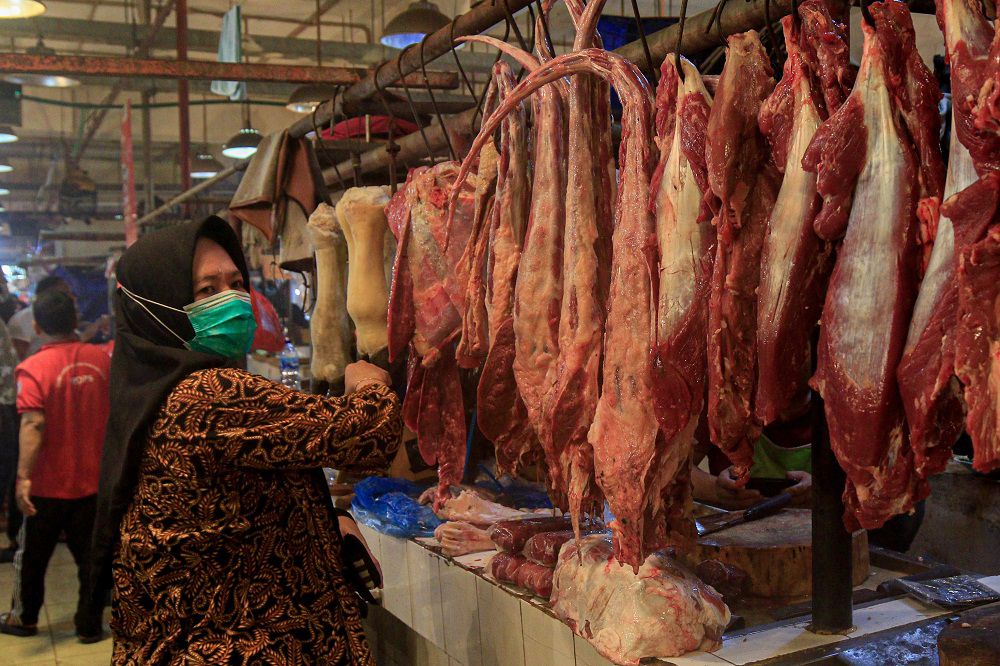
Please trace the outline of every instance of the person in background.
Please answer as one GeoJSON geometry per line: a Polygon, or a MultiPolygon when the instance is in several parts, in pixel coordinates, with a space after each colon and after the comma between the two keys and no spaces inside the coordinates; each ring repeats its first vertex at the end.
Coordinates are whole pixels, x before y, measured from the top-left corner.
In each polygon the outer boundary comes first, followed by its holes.
{"type": "Polygon", "coordinates": [[[94,592],[97,599],[113,580],[113,664],[260,663],[374,666],[361,624],[361,607],[352,580],[354,555],[345,560],[345,544],[365,543],[351,517],[335,514],[322,467],[382,474],[398,448],[401,430],[400,406],[384,371],[363,361],[347,366],[344,397],[330,398],[300,392],[241,369],[255,333],[247,269],[238,237],[222,219],[214,217],[145,234],[125,252],[118,264],[115,300],[116,344],[111,376],[111,402],[131,407],[111,412],[102,464],[95,543],[99,571],[111,573],[94,592]]]}
{"type": "MultiPolygon", "coordinates": [[[[40,349],[42,345],[48,343],[49,339],[45,333],[40,333],[34,325],[33,307],[29,306],[13,315],[9,324],[9,331],[19,358],[23,360],[40,349]]],[[[69,283],[59,276],[50,276],[40,279],[36,287],[36,299],[43,294],[53,289],[58,290],[75,299],[69,283]]],[[[82,330],[78,331],[80,342],[91,342],[99,332],[108,331],[110,325],[110,319],[107,315],[103,315],[95,321],[85,326],[82,330]]]]}
{"type": "MultiPolygon", "coordinates": [[[[0,490],[12,489],[16,475],[18,455],[19,420],[16,405],[16,397],[15,370],[18,360],[5,323],[0,320],[0,490]]],[[[17,531],[20,527],[20,520],[15,524],[10,518],[12,512],[8,511],[8,546],[0,550],[0,563],[11,563],[17,548],[17,531]]],[[[3,493],[3,497],[12,505],[17,505],[12,491],[3,493]]]]}
{"type": "Polygon", "coordinates": [[[5,324],[9,323],[14,314],[26,307],[21,301],[16,298],[10,293],[8,284],[4,275],[0,272],[0,319],[5,324]]]}
{"type": "Polygon", "coordinates": [[[19,549],[14,559],[15,579],[11,611],[0,616],[0,633],[18,636],[32,636],[38,633],[38,615],[44,600],[46,570],[61,533],[65,531],[68,546],[77,565],[80,587],[75,623],[79,640],[87,644],[101,640],[103,603],[92,600],[90,578],[92,570],[90,556],[98,487],[100,460],[109,408],[110,347],[81,343],[76,333],[77,318],[74,300],[60,289],[50,289],[37,298],[33,310],[37,327],[52,340],[16,368],[17,408],[21,415],[20,446],[15,497],[25,517],[19,539],[19,549]]]}

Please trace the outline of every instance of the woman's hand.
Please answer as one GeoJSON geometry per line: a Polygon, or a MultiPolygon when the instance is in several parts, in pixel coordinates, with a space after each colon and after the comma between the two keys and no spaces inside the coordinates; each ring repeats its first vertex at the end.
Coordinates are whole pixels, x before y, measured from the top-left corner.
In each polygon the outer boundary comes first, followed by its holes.
{"type": "Polygon", "coordinates": [[[736,480],[732,474],[732,466],[722,471],[716,478],[716,486],[719,490],[720,498],[727,508],[746,508],[764,499],[764,496],[758,491],[745,488],[738,486],[736,480]]]}
{"type": "Polygon", "coordinates": [[[786,473],[786,478],[797,481],[796,485],[789,487],[785,491],[793,496],[793,505],[800,506],[808,504],[811,500],[811,491],[812,477],[808,472],[802,471],[790,471],[786,473]]]}
{"type": "Polygon", "coordinates": [[[357,361],[346,366],[345,373],[345,394],[351,394],[358,390],[358,388],[366,384],[373,383],[389,384],[391,380],[389,374],[384,370],[372,364],[365,361],[357,361]]]}
{"type": "Polygon", "coordinates": [[[357,538],[365,548],[368,554],[378,571],[380,579],[383,579],[382,572],[379,562],[373,555],[369,546],[354,520],[350,517],[342,515],[338,517],[338,525],[340,533],[343,536],[350,534],[357,538]]]}

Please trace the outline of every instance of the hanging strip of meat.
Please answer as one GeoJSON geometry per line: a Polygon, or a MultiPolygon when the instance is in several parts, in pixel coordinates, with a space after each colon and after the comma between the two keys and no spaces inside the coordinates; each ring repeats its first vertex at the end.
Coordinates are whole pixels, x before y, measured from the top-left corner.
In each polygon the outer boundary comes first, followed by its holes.
{"type": "Polygon", "coordinates": [[[760,429],[752,407],[756,376],[757,287],[760,281],[760,258],[768,218],[774,205],[780,179],[758,125],[758,116],[763,102],[775,86],[768,57],[755,31],[729,36],[725,63],[709,118],[706,151],[709,183],[721,206],[715,218],[718,238],[709,303],[708,344],[708,418],[712,441],[726,453],[733,465],[734,477],[747,479],[760,429]]]}
{"type": "MultiPolygon", "coordinates": [[[[911,319],[904,353],[897,374],[918,473],[924,477],[943,471],[951,454],[951,448],[961,433],[965,409],[960,384],[954,373],[955,335],[958,313],[957,260],[966,245],[980,240],[986,232],[982,217],[967,206],[945,206],[938,218],[931,253],[911,319]],[[950,217],[946,210],[968,217],[964,220],[950,217]]],[[[951,67],[953,98],[952,123],[947,176],[944,193],[946,201],[975,182],[977,177],[974,161],[962,138],[972,126],[969,107],[963,101],[981,82],[993,32],[976,2],[965,0],[945,0],[938,5],[938,20],[944,34],[951,67]]]]}
{"type": "Polygon", "coordinates": [[[895,373],[903,348],[918,284],[917,203],[939,178],[940,158],[921,165],[922,156],[934,152],[921,142],[936,134],[936,86],[916,51],[912,24],[906,4],[890,1],[872,4],[870,11],[878,27],[863,24],[864,48],[859,77],[847,102],[818,131],[802,163],[817,174],[817,185],[827,207],[816,217],[817,232],[832,240],[846,232],[830,283],[822,315],[817,371],[812,382],[824,399],[832,449],[848,476],[844,497],[846,526],[877,528],[892,516],[908,510],[927,493],[927,486],[914,471],[913,453],[907,438],[895,373]],[[917,127],[916,123],[930,124],[930,129],[917,127]]]}
{"type": "Polygon", "coordinates": [[[980,175],[1000,169],[1000,108],[997,103],[1000,95],[1000,35],[985,17],[980,0],[941,0],[937,3],[936,16],[944,36],[951,73],[953,124],[959,140],[969,152],[977,171],[980,175]]]}
{"type": "Polygon", "coordinates": [[[697,421],[703,409],[706,378],[706,355],[709,282],[715,253],[715,238],[705,160],[705,141],[711,98],[695,65],[682,58],[683,80],[677,74],[674,54],[668,54],[663,62],[656,97],[656,140],[660,158],[650,187],[659,257],[655,355],[652,373],[654,410],[660,429],[649,498],[648,541],[682,544],[690,537],[690,484],[679,481],[688,477],[681,473],[689,464],[697,421]]]}
{"type": "Polygon", "coordinates": [[[819,74],[849,70],[849,51],[845,26],[834,22],[822,1],[808,0],[800,6],[801,26],[789,16],[782,19],[787,55],[782,78],[761,109],[758,125],[768,140],[777,166],[785,174],[769,221],[762,251],[757,316],[758,371],[754,410],[762,425],[799,415],[806,409],[809,395],[808,380],[812,372],[811,336],[819,318],[832,265],[832,244],[824,242],[814,233],[813,222],[820,203],[814,174],[802,169],[802,158],[818,127],[829,116],[827,99],[838,106],[847,96],[838,76],[828,74],[829,84],[819,74]],[[818,72],[810,70],[811,61],[822,67],[818,72]],[[815,57],[804,57],[804,50],[815,57]]]}
{"type": "Polygon", "coordinates": [[[968,405],[966,428],[973,442],[973,467],[986,474],[1000,466],[1000,320],[1000,194],[1000,173],[991,173],[950,200],[945,209],[969,208],[968,216],[955,210],[949,210],[957,219],[969,217],[991,222],[990,230],[984,239],[963,249],[958,270],[959,294],[959,318],[956,347],[956,371],[965,387],[965,399],[968,405]]]}
{"type": "MultiPolygon", "coordinates": [[[[585,438],[593,420],[592,404],[596,410],[598,365],[602,328],[595,296],[595,255],[593,250],[597,227],[593,216],[581,215],[574,201],[571,178],[568,192],[563,271],[564,286],[560,327],[560,353],[556,369],[555,395],[551,417],[554,445],[565,452],[560,458],[570,465],[570,507],[576,521],[598,491],[586,471],[593,462],[591,448],[589,461],[581,452],[580,437],[585,438]]],[[[541,66],[522,81],[500,107],[484,124],[469,153],[464,170],[498,126],[503,115],[539,87],[568,76],[582,73],[595,74],[613,83],[627,103],[636,95],[634,89],[644,89],[633,66],[614,54],[602,50],[585,49],[557,57],[541,66]]],[[[651,349],[640,350],[641,341],[630,342],[635,362],[647,365],[651,349]]],[[[619,201],[637,201],[636,195],[621,193],[619,201]]],[[[648,141],[648,129],[646,134],[631,137],[631,141],[648,141]]],[[[571,132],[569,166],[573,168],[573,145],[571,132]]],[[[580,141],[576,150],[586,150],[587,143],[580,141]]]]}
{"type": "Polygon", "coordinates": [[[410,210],[407,200],[406,191],[415,176],[427,168],[419,167],[410,171],[406,183],[392,197],[386,207],[386,216],[389,228],[397,240],[397,249],[394,261],[389,295],[388,318],[387,322],[389,358],[392,363],[400,357],[409,345],[415,331],[415,310],[413,300],[413,283],[409,268],[408,253],[408,244],[410,224],[410,210]]]}

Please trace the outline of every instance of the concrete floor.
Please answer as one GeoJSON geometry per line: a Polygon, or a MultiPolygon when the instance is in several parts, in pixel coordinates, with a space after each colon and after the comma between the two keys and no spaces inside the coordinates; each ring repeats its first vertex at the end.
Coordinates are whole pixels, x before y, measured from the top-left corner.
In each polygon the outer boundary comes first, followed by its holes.
{"type": "MultiPolygon", "coordinates": [[[[78,587],[75,564],[65,544],[59,544],[50,563],[46,579],[46,601],[39,619],[39,632],[38,636],[23,638],[0,634],[0,663],[12,666],[52,666],[56,665],[75,666],[107,666],[111,661],[112,641],[110,637],[96,644],[84,645],[78,642],[73,623],[78,587]]],[[[9,608],[14,579],[14,569],[11,563],[0,564],[0,612],[6,612],[9,608]]],[[[105,611],[106,622],[109,611],[105,611]]]]}

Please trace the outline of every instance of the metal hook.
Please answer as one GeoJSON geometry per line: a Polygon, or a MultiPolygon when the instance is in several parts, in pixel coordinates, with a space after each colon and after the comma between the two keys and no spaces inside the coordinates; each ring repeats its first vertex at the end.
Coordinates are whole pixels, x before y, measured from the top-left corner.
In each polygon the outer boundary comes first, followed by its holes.
{"type": "Polygon", "coordinates": [[[657,74],[652,59],[645,32],[640,15],[637,0],[631,0],[631,4],[633,11],[635,23],[643,49],[647,67],[651,78],[649,79],[655,88],[657,81],[657,74]]]}
{"type": "Polygon", "coordinates": [[[450,24],[450,49],[462,79],[470,95],[474,98],[476,97],[475,91],[465,70],[461,63],[460,59],[457,54],[456,46],[455,33],[456,21],[453,20],[450,24]]]}
{"type": "MultiPolygon", "coordinates": [[[[316,121],[316,115],[320,105],[316,105],[310,115],[311,121],[318,145],[328,161],[332,164],[339,183],[342,188],[346,190],[347,186],[339,170],[336,157],[329,152],[324,143],[321,131],[316,121]]],[[[335,109],[336,100],[340,93],[342,88],[341,86],[337,86],[334,90],[334,94],[331,100],[331,104],[335,109]]],[[[332,126],[331,128],[331,139],[332,137],[332,126]]]]}
{"type": "MultiPolygon", "coordinates": [[[[487,98],[488,93],[490,89],[490,85],[486,85],[479,99],[476,112],[473,116],[471,127],[475,127],[476,118],[483,115],[483,106],[487,98]]],[[[510,23],[505,20],[505,32],[502,41],[507,41],[510,34],[510,23]]],[[[493,65],[500,61],[503,52],[498,51],[495,57],[493,65]]],[[[497,0],[492,0],[491,6],[495,7],[497,0]]]]}
{"type": "Polygon", "coordinates": [[[722,31],[722,15],[728,0],[719,0],[719,2],[713,10],[713,12],[705,29],[705,34],[709,33],[714,23],[716,25],[720,41],[724,47],[726,44],[726,38],[722,31]]]}
{"type": "Polygon", "coordinates": [[[530,50],[526,45],[523,37],[510,9],[508,0],[502,0],[504,10],[508,24],[513,28],[515,35],[521,49],[530,52],[530,50]]]}
{"type": "Polygon", "coordinates": [[[544,35],[545,44],[548,50],[548,54],[551,58],[555,56],[554,46],[552,41],[548,23],[548,17],[547,13],[544,9],[541,0],[536,0],[536,4],[538,9],[538,15],[541,21],[544,35]]]}
{"type": "Polygon", "coordinates": [[[418,117],[408,86],[402,74],[400,62],[406,51],[417,44],[411,44],[404,48],[397,63],[397,67],[406,97],[415,122],[422,138],[428,151],[428,155],[433,163],[434,159],[434,151],[431,146],[427,137],[420,117],[418,117]]]}
{"type": "MultiPolygon", "coordinates": [[[[398,146],[395,145],[393,136],[395,128],[396,119],[394,114],[386,101],[384,92],[378,82],[378,75],[382,67],[389,63],[385,61],[376,68],[373,79],[379,99],[385,112],[389,119],[388,138],[386,149],[390,156],[390,178],[393,185],[395,181],[395,154],[398,153],[398,146]]],[[[352,162],[355,168],[355,177],[356,181],[360,179],[360,156],[357,154],[352,154],[352,162]]],[[[400,63],[402,58],[402,52],[397,59],[397,68],[401,67],[400,63]]]]}
{"type": "Polygon", "coordinates": [[[435,96],[430,86],[426,71],[426,65],[424,51],[424,44],[431,35],[429,32],[419,43],[419,55],[421,70],[425,85],[430,98],[442,132],[445,138],[450,156],[453,161],[457,161],[457,155],[452,144],[444,119],[437,104],[435,96]]]}
{"type": "Polygon", "coordinates": [[[682,66],[681,57],[681,51],[686,18],[688,0],[682,0],[679,18],[677,39],[674,51],[675,66],[679,79],[682,83],[685,81],[685,74],[682,66]]]}
{"type": "Polygon", "coordinates": [[[876,24],[870,12],[870,5],[873,0],[860,0],[860,7],[863,19],[873,30],[876,29],[876,24]]]}

